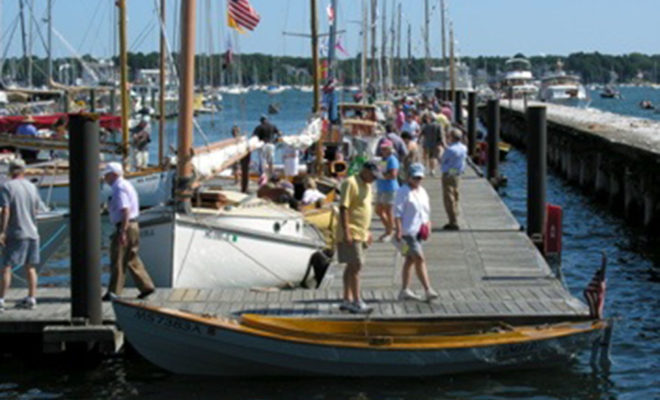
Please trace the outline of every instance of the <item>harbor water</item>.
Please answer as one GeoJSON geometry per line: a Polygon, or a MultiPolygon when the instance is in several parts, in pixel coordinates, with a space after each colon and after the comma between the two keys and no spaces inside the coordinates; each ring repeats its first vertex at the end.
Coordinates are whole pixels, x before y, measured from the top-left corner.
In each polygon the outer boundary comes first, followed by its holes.
{"type": "MultiPolygon", "coordinates": [[[[548,201],[561,206],[564,212],[562,268],[566,284],[572,293],[578,297],[600,263],[601,250],[607,254],[609,262],[605,314],[617,317],[612,348],[612,365],[608,368],[592,369],[587,350],[574,363],[546,370],[498,372],[426,379],[252,379],[224,380],[173,375],[154,366],[132,352],[90,365],[81,365],[70,360],[32,355],[4,355],[0,364],[0,398],[42,399],[73,398],[116,399],[120,398],[189,399],[213,398],[232,399],[348,399],[354,400],[381,399],[553,399],[656,399],[660,396],[660,324],[657,311],[660,306],[660,243],[643,232],[626,226],[622,220],[551,172],[548,183],[548,201]]],[[[289,91],[276,96],[259,93],[237,96],[225,95],[223,112],[199,117],[200,125],[211,141],[228,136],[232,124],[238,124],[244,132],[251,132],[270,102],[280,102],[281,113],[272,116],[272,121],[285,133],[293,133],[303,127],[310,110],[311,94],[289,91]]],[[[501,190],[501,197],[524,226],[526,211],[526,157],[514,149],[500,167],[510,183],[501,190]]],[[[603,110],[660,120],[660,115],[637,107],[641,98],[660,104],[660,90],[644,88],[622,88],[623,100],[600,99],[597,92],[592,93],[592,106],[603,110]]],[[[68,285],[68,250],[64,248],[47,266],[40,283],[59,286],[68,285]]],[[[174,143],[177,121],[169,121],[167,127],[168,143],[174,143]]],[[[198,134],[195,142],[203,145],[204,139],[198,134]]],[[[439,187],[426,187],[430,191],[440,191],[439,187]]]]}

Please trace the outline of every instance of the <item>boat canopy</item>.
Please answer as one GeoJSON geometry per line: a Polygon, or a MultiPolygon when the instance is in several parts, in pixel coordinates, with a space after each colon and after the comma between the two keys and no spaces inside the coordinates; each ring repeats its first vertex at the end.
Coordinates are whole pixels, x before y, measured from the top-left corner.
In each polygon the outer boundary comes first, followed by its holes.
{"type": "MultiPolygon", "coordinates": [[[[38,129],[47,129],[52,127],[56,121],[62,117],[67,117],[72,114],[60,113],[54,113],[56,114],[40,115],[36,115],[32,116],[35,122],[31,123],[38,129]]],[[[17,128],[21,125],[26,117],[24,116],[7,116],[5,117],[0,117],[0,132],[5,133],[15,133],[17,128]]],[[[101,127],[111,130],[117,130],[121,129],[121,118],[122,117],[108,114],[99,114],[99,120],[101,127]]]]}

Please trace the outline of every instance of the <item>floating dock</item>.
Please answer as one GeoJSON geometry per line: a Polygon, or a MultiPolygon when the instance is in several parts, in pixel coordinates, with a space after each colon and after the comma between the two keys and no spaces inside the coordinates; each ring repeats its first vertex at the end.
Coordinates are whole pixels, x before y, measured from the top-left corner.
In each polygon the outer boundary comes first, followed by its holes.
{"type": "MultiPolygon", "coordinates": [[[[587,306],[567,291],[489,183],[474,169],[468,169],[461,182],[459,231],[444,231],[440,228],[447,222],[442,200],[440,179],[428,177],[423,184],[431,198],[433,232],[430,239],[424,246],[430,278],[440,298],[431,302],[397,301],[401,278],[402,258],[391,243],[374,243],[367,253],[367,262],[362,274],[363,299],[375,309],[368,317],[376,319],[458,319],[481,318],[505,321],[543,322],[582,319],[589,315],[587,306]]],[[[364,319],[365,315],[345,313],[339,310],[342,290],[342,266],[333,264],[319,289],[272,290],[224,289],[159,289],[148,300],[150,304],[218,316],[234,316],[245,312],[306,317],[320,317],[364,319]]],[[[90,346],[99,345],[107,354],[118,350],[124,342],[120,332],[114,325],[114,316],[110,302],[103,303],[104,326],[92,327],[71,319],[70,288],[38,288],[38,307],[34,310],[12,309],[13,304],[25,295],[25,289],[11,289],[7,297],[7,310],[0,314],[0,335],[22,335],[29,333],[42,340],[44,351],[62,351],[68,343],[82,342],[90,346]]],[[[373,233],[376,238],[383,232],[380,222],[375,218],[372,224],[373,233]]],[[[138,292],[130,289],[125,291],[124,296],[133,298],[138,292]]],[[[418,285],[413,278],[413,289],[422,290],[418,285]]]]}

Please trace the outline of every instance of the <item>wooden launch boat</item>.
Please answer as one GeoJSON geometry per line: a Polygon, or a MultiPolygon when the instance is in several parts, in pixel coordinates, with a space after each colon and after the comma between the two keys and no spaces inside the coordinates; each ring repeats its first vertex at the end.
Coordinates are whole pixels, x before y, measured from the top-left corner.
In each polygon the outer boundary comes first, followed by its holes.
{"type": "Polygon", "coordinates": [[[603,319],[540,325],[514,326],[500,322],[480,321],[408,321],[336,320],[269,316],[245,314],[236,319],[213,317],[120,300],[113,303],[118,323],[132,345],[148,360],[169,371],[183,374],[229,376],[301,376],[306,375],[329,376],[430,376],[468,372],[506,369],[544,367],[569,360],[581,350],[588,349],[602,337],[609,323],[603,319]]]}

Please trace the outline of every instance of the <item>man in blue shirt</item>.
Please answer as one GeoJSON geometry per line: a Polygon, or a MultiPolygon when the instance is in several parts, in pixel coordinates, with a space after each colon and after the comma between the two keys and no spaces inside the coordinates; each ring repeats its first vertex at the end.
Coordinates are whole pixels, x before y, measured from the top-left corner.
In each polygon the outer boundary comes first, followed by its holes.
{"type": "Polygon", "coordinates": [[[394,226],[394,215],[393,208],[395,201],[396,193],[399,187],[398,180],[397,180],[400,163],[394,154],[392,141],[385,139],[380,143],[380,149],[382,156],[381,168],[380,169],[383,173],[383,178],[377,180],[376,214],[380,217],[386,231],[379,238],[380,241],[387,241],[392,237],[394,226]]]}
{"type": "Polygon", "coordinates": [[[458,230],[459,228],[457,220],[459,212],[458,203],[459,205],[459,196],[460,176],[464,171],[466,163],[467,152],[467,148],[462,142],[463,133],[458,129],[454,128],[449,131],[448,138],[449,145],[444,152],[441,159],[443,198],[445,209],[450,222],[442,228],[446,230],[458,230]]]}
{"type": "MultiPolygon", "coordinates": [[[[30,115],[27,115],[17,129],[16,134],[20,136],[25,136],[34,137],[38,136],[38,131],[34,124],[35,122],[34,118],[30,115]]],[[[23,160],[29,163],[37,160],[38,150],[26,149],[20,149],[19,151],[23,160]]]]}

